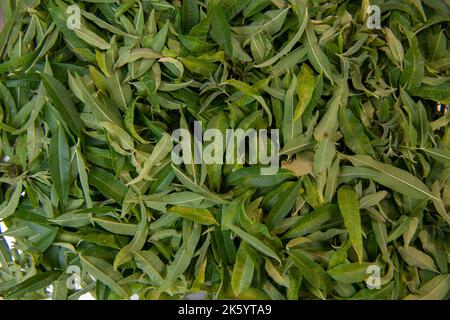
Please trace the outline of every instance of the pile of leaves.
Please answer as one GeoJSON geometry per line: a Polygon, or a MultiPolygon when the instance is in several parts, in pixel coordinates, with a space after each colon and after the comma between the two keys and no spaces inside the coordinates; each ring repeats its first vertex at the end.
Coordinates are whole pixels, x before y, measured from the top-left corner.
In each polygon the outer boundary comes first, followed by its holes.
{"type": "Polygon", "coordinates": [[[88,292],[98,299],[127,299],[136,294],[142,299],[449,299],[450,143],[450,77],[449,30],[450,10],[448,1],[421,0],[204,0],[6,0],[1,3],[5,23],[0,38],[0,222],[0,296],[4,299],[77,299],[88,292]],[[260,175],[261,163],[175,165],[171,160],[172,132],[181,127],[193,131],[193,121],[201,121],[204,128],[229,129],[280,129],[280,170],[274,175],[260,175]],[[374,18],[371,4],[380,8],[380,28],[371,28],[367,22],[374,18]],[[373,289],[365,282],[371,274],[373,289]]]}

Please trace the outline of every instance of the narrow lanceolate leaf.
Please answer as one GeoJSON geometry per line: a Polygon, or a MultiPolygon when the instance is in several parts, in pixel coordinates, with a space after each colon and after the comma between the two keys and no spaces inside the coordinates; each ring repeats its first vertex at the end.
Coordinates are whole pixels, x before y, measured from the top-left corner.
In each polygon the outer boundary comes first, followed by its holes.
{"type": "Polygon", "coordinates": [[[295,265],[300,271],[309,284],[315,288],[318,291],[313,293],[321,299],[326,299],[326,291],[330,281],[330,277],[322,267],[322,266],[300,251],[290,251],[289,253],[295,265]]]}
{"type": "Polygon", "coordinates": [[[112,174],[105,170],[100,168],[91,168],[88,174],[88,178],[91,184],[97,188],[103,194],[118,203],[122,203],[126,193],[127,188],[126,188],[125,184],[112,174]]]}
{"type": "Polygon", "coordinates": [[[110,232],[115,234],[133,236],[137,233],[138,229],[138,225],[133,223],[122,222],[110,217],[104,216],[100,216],[98,217],[92,217],[90,220],[100,226],[104,229],[110,232]]]}
{"type": "Polygon", "coordinates": [[[338,206],[334,204],[327,204],[311,212],[307,213],[300,217],[297,224],[290,230],[286,233],[285,238],[293,238],[305,235],[311,233],[320,229],[321,225],[331,220],[332,218],[337,216],[338,206]]]}
{"type": "Polygon", "coordinates": [[[228,225],[229,229],[231,230],[244,241],[249,245],[253,247],[257,250],[266,255],[273,258],[281,263],[280,259],[275,251],[268,245],[264,243],[260,240],[254,236],[246,232],[238,227],[232,225],[228,225]]]}
{"type": "Polygon", "coordinates": [[[40,73],[46,91],[61,115],[71,130],[73,130],[79,136],[83,135],[83,130],[84,126],[79,116],[79,114],[71,98],[71,93],[56,79],[50,75],[44,73],[40,73]]]}
{"type": "Polygon", "coordinates": [[[338,186],[339,177],[340,171],[340,159],[341,158],[337,157],[332,164],[328,171],[327,176],[327,180],[325,185],[324,200],[325,203],[331,203],[333,197],[335,193],[338,186]]]}
{"type": "Polygon", "coordinates": [[[140,209],[141,207],[140,213],[141,211],[140,219],[141,219],[139,223],[135,234],[132,240],[125,246],[119,251],[114,260],[113,267],[115,271],[121,265],[129,261],[132,257],[133,253],[141,250],[147,240],[148,228],[148,224],[147,209],[141,204],[140,209]]]}
{"type": "Polygon", "coordinates": [[[182,11],[182,26],[184,31],[187,32],[198,23],[199,17],[199,11],[197,3],[195,0],[188,0],[183,2],[182,11]]]}
{"type": "Polygon", "coordinates": [[[60,125],[54,133],[51,139],[49,149],[49,169],[55,189],[57,195],[63,206],[65,206],[67,202],[69,194],[69,186],[70,182],[69,179],[70,159],[69,148],[66,136],[64,131],[60,125]]]}
{"type": "Polygon", "coordinates": [[[444,299],[448,294],[449,289],[450,285],[450,275],[438,275],[432,279],[422,286],[421,286],[416,294],[410,294],[403,299],[407,300],[440,300],[444,299]]]}
{"type": "Polygon", "coordinates": [[[337,87],[335,90],[333,95],[327,104],[325,113],[320,121],[314,130],[314,136],[318,142],[319,141],[324,138],[329,138],[333,139],[333,135],[334,135],[339,126],[338,115],[339,108],[340,106],[344,107],[346,105],[348,94],[348,87],[346,79],[339,79],[337,83],[337,87]]]}
{"type": "Polygon", "coordinates": [[[199,240],[200,236],[201,229],[198,225],[194,225],[190,233],[183,239],[183,243],[181,248],[177,252],[171,264],[167,268],[167,274],[165,278],[161,284],[158,289],[159,294],[170,288],[176,280],[188,267],[193,257],[195,249],[199,240]]]}
{"type": "Polygon", "coordinates": [[[90,92],[86,84],[81,77],[77,73],[76,78],[76,82],[80,91],[81,98],[82,98],[84,103],[88,105],[92,112],[96,117],[98,121],[105,121],[117,124],[117,125],[122,126],[122,121],[119,112],[115,106],[105,106],[100,100],[100,99],[90,92]]]}
{"type": "Polygon", "coordinates": [[[13,192],[11,194],[9,199],[3,202],[0,206],[0,219],[4,219],[13,214],[15,211],[19,203],[21,194],[22,192],[23,185],[21,180],[19,180],[16,185],[13,192]]]}
{"type": "Polygon", "coordinates": [[[116,103],[120,110],[126,111],[130,103],[132,98],[131,93],[131,88],[129,83],[127,82],[122,83],[119,72],[115,71],[111,78],[107,79],[106,84],[111,95],[115,103],[116,103]]]}
{"type": "Polygon", "coordinates": [[[421,86],[421,81],[424,75],[424,68],[425,62],[419,47],[418,48],[417,40],[413,39],[412,44],[405,56],[404,67],[403,71],[400,77],[400,84],[405,87],[408,92],[412,92],[416,89],[421,86]]]}
{"type": "Polygon", "coordinates": [[[107,286],[121,297],[126,299],[129,295],[126,289],[117,283],[119,281],[123,279],[123,278],[120,272],[114,270],[112,265],[101,259],[96,257],[80,255],[80,260],[84,271],[88,272],[94,279],[98,280],[107,286]]]}
{"type": "Polygon", "coordinates": [[[231,277],[231,286],[235,295],[238,296],[245,290],[250,287],[253,278],[254,268],[254,264],[247,251],[245,243],[241,243],[241,244],[237,252],[236,259],[231,277]]]}
{"type": "Polygon", "coordinates": [[[346,108],[341,107],[339,113],[339,119],[340,129],[344,136],[346,146],[356,154],[361,154],[374,155],[374,151],[369,139],[365,133],[363,127],[359,121],[354,115],[352,111],[346,108]]]}
{"type": "Polygon", "coordinates": [[[365,281],[372,274],[368,271],[370,267],[375,266],[380,267],[380,265],[376,263],[368,262],[361,262],[357,263],[345,263],[337,266],[332,269],[327,271],[330,276],[337,281],[347,284],[355,283],[365,281]]]}
{"type": "Polygon", "coordinates": [[[126,108],[124,122],[126,128],[130,133],[133,137],[135,139],[141,143],[146,144],[150,143],[149,142],[140,136],[136,130],[134,123],[134,115],[136,103],[136,101],[134,101],[126,108]]]}
{"type": "Polygon", "coordinates": [[[296,33],[292,38],[276,55],[264,62],[253,67],[260,68],[274,64],[277,61],[282,57],[288,54],[292,49],[298,42],[303,34],[307,25],[309,19],[308,10],[307,8],[302,6],[303,7],[298,8],[299,19],[299,23],[300,27],[296,33]]]}
{"type": "Polygon", "coordinates": [[[128,183],[128,185],[134,184],[146,178],[150,172],[152,168],[160,163],[172,150],[173,144],[170,136],[165,133],[158,143],[157,143],[149,157],[145,160],[144,164],[137,177],[128,183]]]}
{"type": "Polygon", "coordinates": [[[62,226],[72,227],[75,228],[90,224],[91,220],[92,214],[91,212],[67,212],[51,220],[52,222],[62,226]]]}
{"type": "Polygon", "coordinates": [[[173,213],[178,215],[182,217],[196,222],[200,224],[206,225],[217,224],[216,220],[212,214],[208,209],[200,208],[191,208],[176,206],[175,206],[168,209],[167,212],[173,213]]]}
{"type": "Polygon", "coordinates": [[[228,202],[217,195],[208,190],[204,187],[199,186],[190,178],[178,168],[172,164],[172,169],[174,170],[175,174],[182,184],[186,186],[189,189],[194,192],[202,195],[214,202],[221,204],[225,204],[228,202]]]}
{"type": "Polygon", "coordinates": [[[450,83],[446,82],[435,86],[423,84],[423,85],[413,91],[409,91],[411,95],[435,101],[439,103],[443,102],[448,104],[450,100],[450,83]]]}
{"type": "Polygon", "coordinates": [[[323,73],[332,83],[333,80],[330,62],[320,46],[314,31],[312,24],[308,24],[306,28],[306,41],[308,48],[308,57],[311,63],[314,67],[318,73],[323,73]]]}
{"type": "Polygon", "coordinates": [[[376,220],[377,219],[372,219],[371,223],[372,225],[372,229],[373,229],[376,240],[384,258],[386,261],[390,261],[390,257],[388,252],[387,241],[388,243],[387,238],[388,238],[386,225],[384,222],[376,220]]]}
{"type": "Polygon", "coordinates": [[[398,250],[402,258],[408,265],[418,267],[418,268],[427,270],[438,273],[437,268],[432,258],[423,252],[413,247],[410,246],[406,248],[404,247],[399,247],[398,250]]]}
{"type": "Polygon", "coordinates": [[[373,175],[372,179],[400,193],[419,199],[425,199],[429,198],[437,200],[435,196],[433,196],[431,192],[424,183],[405,170],[400,169],[391,165],[382,163],[374,160],[371,157],[363,155],[356,155],[354,156],[344,156],[347,158],[357,167],[362,166],[373,169],[377,174],[373,175]]]}
{"type": "Polygon", "coordinates": [[[404,57],[404,51],[403,47],[401,43],[396,37],[390,28],[384,28],[384,32],[386,37],[387,44],[394,61],[399,68],[402,68],[404,57]]]}
{"type": "Polygon", "coordinates": [[[330,138],[324,138],[319,141],[314,157],[313,168],[314,172],[318,174],[328,169],[331,165],[336,152],[335,144],[333,142],[330,138]]]}
{"type": "Polygon", "coordinates": [[[77,148],[75,152],[78,172],[79,177],[83,191],[87,207],[90,208],[93,206],[89,191],[89,185],[87,172],[85,160],[80,150],[77,148]]]}
{"type": "MultiPolygon", "coordinates": [[[[82,9],[81,13],[84,17],[90,20],[96,24],[100,27],[105,29],[113,33],[126,37],[133,38],[137,38],[136,36],[129,34],[128,34],[99,18],[96,15],[83,10],[82,9]]],[[[111,0],[94,0],[90,2],[108,3],[112,3],[115,1],[111,0]]]]}
{"type": "Polygon", "coordinates": [[[18,284],[18,285],[6,292],[6,296],[10,299],[16,299],[22,297],[28,293],[32,293],[39,290],[46,289],[50,285],[57,279],[59,278],[62,272],[60,271],[47,271],[35,275],[18,284]]]}
{"type": "Polygon", "coordinates": [[[450,216],[446,209],[445,210],[444,202],[441,198],[439,181],[436,181],[433,185],[431,191],[434,197],[432,201],[437,212],[447,223],[450,227],[450,216]]]}
{"type": "Polygon", "coordinates": [[[163,280],[161,273],[165,265],[161,260],[154,252],[149,250],[145,251],[140,251],[134,252],[134,257],[137,266],[149,276],[151,280],[158,284],[160,284],[163,280]]]}
{"type": "Polygon", "coordinates": [[[299,126],[301,128],[301,122],[297,120],[294,119],[294,91],[297,86],[297,81],[296,77],[292,77],[291,82],[286,92],[284,107],[283,122],[282,132],[283,134],[283,140],[285,144],[289,143],[299,132],[299,126]]]}
{"type": "Polygon", "coordinates": [[[427,116],[427,113],[423,104],[419,101],[416,105],[416,107],[418,110],[418,119],[417,123],[419,134],[419,146],[423,148],[424,147],[426,146],[428,138],[429,130],[429,124],[427,116]]]}
{"type": "Polygon", "coordinates": [[[298,120],[302,115],[312,98],[315,87],[315,79],[312,71],[307,64],[303,64],[299,74],[297,76],[297,84],[298,82],[297,91],[299,101],[295,109],[294,120],[298,120]]]}
{"type": "Polygon", "coordinates": [[[287,216],[294,206],[301,186],[301,181],[296,182],[298,183],[293,184],[289,190],[281,196],[275,205],[271,210],[267,218],[269,225],[276,226],[287,216]]]}
{"type": "Polygon", "coordinates": [[[346,228],[350,238],[350,240],[360,262],[362,262],[363,258],[363,244],[362,240],[361,219],[359,209],[358,197],[355,191],[348,187],[345,186],[340,188],[337,192],[338,202],[340,211],[343,217],[346,228]]]}
{"type": "Polygon", "coordinates": [[[78,37],[83,40],[87,43],[102,50],[105,50],[110,48],[110,44],[106,42],[103,38],[97,35],[97,34],[83,26],[80,29],[76,28],[73,30],[78,37]]]}
{"type": "Polygon", "coordinates": [[[450,151],[439,148],[424,148],[423,151],[431,157],[444,164],[447,166],[450,166],[450,151]]]}
{"type": "Polygon", "coordinates": [[[221,2],[216,2],[218,3],[213,6],[212,10],[211,27],[212,37],[223,47],[225,52],[228,56],[232,56],[233,50],[231,44],[231,32],[229,24],[227,18],[223,9],[219,4],[221,2]]]}

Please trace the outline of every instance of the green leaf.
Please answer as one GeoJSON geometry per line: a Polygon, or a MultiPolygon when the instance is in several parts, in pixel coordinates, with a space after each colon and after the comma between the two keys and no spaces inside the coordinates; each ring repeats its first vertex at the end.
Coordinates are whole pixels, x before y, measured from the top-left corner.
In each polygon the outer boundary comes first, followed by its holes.
{"type": "Polygon", "coordinates": [[[126,299],[130,296],[126,289],[117,283],[119,281],[123,279],[122,275],[117,271],[114,270],[112,265],[108,263],[102,259],[95,257],[90,256],[80,255],[80,260],[84,271],[89,273],[91,276],[100,281],[107,286],[116,293],[122,298],[126,299]]]}
{"type": "Polygon", "coordinates": [[[3,202],[0,206],[0,219],[4,219],[11,215],[15,212],[20,200],[20,198],[22,191],[23,186],[22,181],[18,181],[18,182],[15,187],[13,192],[10,194],[10,198],[6,201],[3,202]]]}
{"type": "Polygon", "coordinates": [[[450,100],[450,83],[446,82],[435,86],[427,85],[425,84],[416,89],[411,91],[411,95],[420,97],[424,99],[429,99],[441,103],[448,103],[450,100]]]}
{"type": "Polygon", "coordinates": [[[93,222],[97,224],[106,230],[112,233],[123,235],[126,235],[133,236],[137,233],[138,229],[138,225],[136,224],[129,223],[117,221],[117,220],[110,217],[104,216],[96,216],[89,219],[93,222]]]}
{"type": "Polygon", "coordinates": [[[200,224],[205,225],[217,224],[216,220],[212,214],[208,209],[200,208],[191,208],[176,206],[175,206],[168,209],[167,212],[173,213],[178,215],[182,217],[196,222],[200,224]]]}
{"type": "Polygon", "coordinates": [[[78,29],[76,28],[73,30],[77,36],[83,40],[87,43],[102,50],[105,50],[110,48],[110,44],[108,43],[102,38],[92,31],[86,28],[85,26],[81,25],[81,28],[78,29]]]}
{"type": "Polygon", "coordinates": [[[344,107],[347,102],[348,91],[348,87],[346,79],[341,79],[337,82],[338,88],[334,92],[332,97],[327,104],[326,108],[326,112],[314,130],[314,136],[317,141],[319,141],[324,138],[332,138],[339,126],[338,117],[339,106],[344,107]]]}
{"type": "Polygon", "coordinates": [[[138,267],[142,270],[149,276],[151,280],[158,284],[160,284],[163,280],[161,273],[164,267],[164,264],[156,254],[150,250],[145,251],[140,251],[134,252],[134,258],[138,267]]]}
{"type": "Polygon", "coordinates": [[[409,246],[410,247],[399,247],[398,250],[402,258],[408,265],[418,267],[418,268],[428,270],[433,272],[438,273],[437,268],[432,258],[426,254],[419,250],[413,247],[409,246]]]}
{"type": "Polygon", "coordinates": [[[405,56],[404,67],[403,71],[400,77],[400,84],[405,87],[408,92],[412,92],[419,87],[424,76],[424,66],[425,62],[420,50],[415,39],[411,40],[411,45],[407,52],[405,56]]]}
{"type": "Polygon", "coordinates": [[[100,121],[104,121],[114,123],[119,126],[122,126],[122,122],[121,117],[118,111],[115,107],[107,107],[101,102],[99,98],[90,93],[88,88],[82,78],[77,74],[76,77],[76,82],[80,91],[81,97],[84,103],[88,105],[91,111],[96,117],[100,121]]]}
{"type": "Polygon", "coordinates": [[[272,258],[273,258],[281,263],[281,261],[276,252],[268,245],[264,243],[258,239],[254,236],[246,232],[238,227],[231,225],[229,225],[228,228],[241,238],[244,241],[249,245],[251,246],[262,253],[272,258]]]}
{"type": "Polygon", "coordinates": [[[317,296],[322,300],[326,299],[326,293],[330,280],[329,276],[323,268],[309,257],[303,253],[297,250],[289,252],[295,265],[300,271],[303,275],[307,282],[316,289],[315,294],[317,296]]]}
{"type": "Polygon", "coordinates": [[[394,60],[394,63],[401,69],[402,69],[404,58],[404,51],[403,47],[401,43],[396,37],[390,28],[384,28],[384,32],[386,37],[387,44],[390,52],[394,60]]]}
{"type": "Polygon", "coordinates": [[[378,264],[369,262],[360,262],[358,263],[347,263],[341,264],[326,272],[332,277],[332,278],[341,283],[350,284],[365,281],[371,274],[367,269],[372,266],[382,267],[378,264]]]}
{"type": "Polygon", "coordinates": [[[287,216],[294,206],[296,202],[299,191],[301,186],[301,182],[299,181],[294,184],[278,199],[277,203],[273,206],[268,215],[267,220],[268,224],[273,227],[277,225],[287,216]]]}
{"type": "Polygon", "coordinates": [[[297,77],[297,84],[298,82],[297,91],[299,101],[296,107],[294,115],[294,120],[298,120],[301,117],[312,98],[315,87],[315,79],[312,70],[305,64],[303,64],[297,77]]]}
{"type": "Polygon", "coordinates": [[[191,28],[195,26],[199,21],[199,10],[197,6],[197,2],[194,0],[188,0],[183,2],[182,9],[182,23],[183,29],[185,32],[191,30],[191,28]]]}
{"type": "Polygon", "coordinates": [[[73,130],[78,136],[82,136],[84,128],[84,126],[80,118],[77,110],[71,98],[71,94],[60,82],[50,75],[44,73],[40,73],[46,91],[54,103],[58,111],[71,130],[73,130]]]}
{"type": "Polygon", "coordinates": [[[199,186],[190,178],[184,173],[182,171],[172,164],[172,167],[175,173],[175,174],[182,184],[192,191],[196,193],[200,194],[204,196],[210,200],[216,203],[222,204],[226,204],[227,202],[228,201],[224,200],[217,195],[208,190],[204,187],[199,186]]]}
{"type": "Polygon", "coordinates": [[[79,148],[77,148],[75,152],[77,166],[79,178],[80,180],[84,195],[87,208],[91,208],[93,206],[92,201],[90,195],[89,185],[87,172],[85,160],[79,148]]]}
{"type": "Polygon", "coordinates": [[[450,279],[449,275],[438,275],[419,288],[418,294],[410,294],[403,299],[408,300],[441,300],[445,299],[448,293],[449,289],[449,283],[450,279]]]}
{"type": "Polygon", "coordinates": [[[120,204],[122,203],[126,193],[127,188],[126,188],[125,184],[112,174],[105,170],[100,168],[94,167],[89,171],[88,176],[90,183],[106,196],[112,199],[116,202],[120,204]]]}
{"type": "Polygon", "coordinates": [[[69,195],[69,187],[70,183],[69,179],[70,159],[69,148],[67,140],[63,129],[59,126],[52,136],[49,148],[49,169],[55,189],[57,195],[63,206],[65,206],[67,203],[69,195]]]}
{"type": "Polygon", "coordinates": [[[164,134],[155,146],[152,152],[149,157],[145,160],[144,164],[137,177],[128,183],[128,185],[135,184],[139,182],[148,177],[148,175],[153,167],[160,163],[172,150],[173,144],[170,136],[166,132],[164,134]]]}
{"type": "Polygon", "coordinates": [[[255,267],[253,262],[248,253],[246,248],[245,243],[241,243],[236,255],[236,259],[231,277],[231,286],[235,295],[240,296],[242,292],[249,288],[251,285],[255,267]]]}
{"type": "Polygon", "coordinates": [[[446,165],[446,166],[450,166],[450,151],[438,148],[424,148],[423,151],[431,157],[440,162],[446,165]]]}
{"type": "Polygon", "coordinates": [[[294,36],[290,40],[276,55],[262,63],[258,64],[253,67],[258,68],[262,68],[273,64],[281,58],[289,53],[292,49],[298,42],[303,34],[306,28],[309,19],[308,10],[306,7],[302,6],[296,10],[298,10],[299,23],[300,27],[294,36]]]}
{"type": "Polygon", "coordinates": [[[113,267],[116,271],[118,267],[127,262],[131,259],[134,252],[140,251],[145,244],[147,240],[148,228],[148,223],[147,210],[141,203],[141,210],[140,221],[137,227],[136,233],[134,235],[133,239],[125,246],[119,251],[114,260],[113,267]]]}
{"type": "Polygon", "coordinates": [[[63,226],[75,228],[90,224],[92,215],[92,212],[78,212],[74,211],[76,212],[70,212],[64,213],[53,219],[51,221],[56,224],[63,226]]]}
{"type": "Polygon", "coordinates": [[[355,191],[348,187],[345,186],[340,188],[337,192],[337,196],[338,200],[339,208],[344,220],[345,225],[350,238],[350,240],[360,262],[362,262],[363,258],[363,245],[362,238],[361,219],[359,209],[358,197],[355,191]]]}
{"type": "Polygon", "coordinates": [[[391,165],[382,163],[374,160],[371,157],[363,155],[357,155],[353,156],[346,156],[356,167],[363,166],[374,170],[367,170],[367,176],[370,177],[379,183],[388,187],[400,193],[419,199],[425,199],[427,198],[436,199],[436,197],[432,195],[430,190],[420,180],[404,170],[398,168],[391,165]]]}
{"type": "Polygon", "coordinates": [[[55,281],[59,278],[62,272],[60,271],[45,271],[47,272],[42,272],[35,275],[21,282],[16,286],[6,292],[6,296],[10,299],[16,299],[25,295],[28,293],[32,293],[41,289],[45,289],[55,281]]]}
{"type": "Polygon", "coordinates": [[[225,52],[230,58],[233,54],[233,51],[231,43],[231,31],[228,22],[227,18],[223,9],[217,1],[217,4],[213,4],[210,12],[212,16],[211,19],[211,35],[216,42],[223,46],[225,52]]]}
{"type": "Polygon", "coordinates": [[[344,136],[346,146],[356,154],[365,154],[373,156],[374,155],[374,151],[371,144],[369,139],[365,133],[363,127],[351,110],[344,108],[340,108],[339,119],[340,128],[344,136]]]}
{"type": "Polygon", "coordinates": [[[190,233],[184,238],[182,247],[178,250],[175,256],[173,261],[167,267],[167,273],[166,277],[158,288],[157,293],[158,295],[171,287],[176,280],[188,267],[193,257],[195,249],[199,240],[200,236],[201,229],[198,225],[194,224],[192,228],[190,233]]]}
{"type": "Polygon", "coordinates": [[[319,230],[322,225],[327,222],[331,220],[335,216],[338,209],[338,206],[334,204],[327,204],[309,213],[307,213],[300,217],[300,218],[294,227],[287,232],[285,236],[287,238],[293,238],[305,235],[313,232],[319,230]]]}
{"type": "Polygon", "coordinates": [[[308,24],[306,28],[306,40],[308,51],[308,57],[311,63],[318,73],[322,73],[333,83],[333,78],[331,69],[331,65],[327,57],[319,45],[318,41],[311,24],[308,24]]]}
{"type": "Polygon", "coordinates": [[[314,157],[313,168],[314,172],[318,174],[325,171],[330,168],[331,165],[336,152],[335,144],[328,138],[324,138],[319,141],[314,157]]]}

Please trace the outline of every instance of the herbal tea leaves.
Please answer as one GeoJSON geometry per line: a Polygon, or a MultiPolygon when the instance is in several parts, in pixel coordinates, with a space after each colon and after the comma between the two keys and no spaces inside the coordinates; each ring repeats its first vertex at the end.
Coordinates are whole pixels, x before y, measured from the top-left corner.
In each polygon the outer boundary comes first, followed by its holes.
{"type": "Polygon", "coordinates": [[[449,4],[435,1],[334,1],[292,0],[235,1],[231,0],[129,1],[10,0],[0,3],[5,22],[0,38],[0,299],[76,299],[87,293],[98,299],[186,299],[192,296],[217,299],[449,299],[450,123],[449,4]],[[381,15],[368,11],[370,5],[378,5],[381,15]]]}

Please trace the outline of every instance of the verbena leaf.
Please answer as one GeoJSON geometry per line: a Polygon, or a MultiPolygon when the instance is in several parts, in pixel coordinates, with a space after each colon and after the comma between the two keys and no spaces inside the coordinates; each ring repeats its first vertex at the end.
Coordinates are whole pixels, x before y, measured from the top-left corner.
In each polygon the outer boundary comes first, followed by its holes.
{"type": "Polygon", "coordinates": [[[338,202],[340,211],[343,217],[345,226],[346,226],[352,245],[355,250],[360,263],[363,259],[363,244],[362,239],[361,220],[360,213],[358,209],[358,198],[356,192],[348,187],[341,187],[337,192],[338,202]]]}
{"type": "Polygon", "coordinates": [[[69,183],[70,185],[69,177],[70,159],[69,148],[67,140],[63,129],[59,126],[56,131],[52,137],[49,148],[49,168],[55,188],[55,190],[63,206],[65,206],[67,202],[69,194],[69,183]]]}

